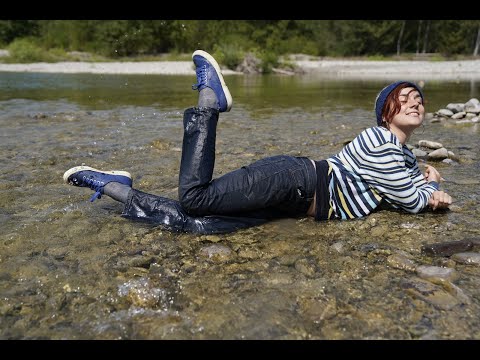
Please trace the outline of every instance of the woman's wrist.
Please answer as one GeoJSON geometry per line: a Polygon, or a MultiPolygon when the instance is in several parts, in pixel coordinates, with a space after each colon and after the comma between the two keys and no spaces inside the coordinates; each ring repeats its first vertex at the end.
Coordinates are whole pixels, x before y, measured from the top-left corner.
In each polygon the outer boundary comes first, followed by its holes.
{"type": "Polygon", "coordinates": [[[432,186],[437,190],[439,190],[439,182],[432,180],[427,182],[429,183],[428,184],[432,186]]]}

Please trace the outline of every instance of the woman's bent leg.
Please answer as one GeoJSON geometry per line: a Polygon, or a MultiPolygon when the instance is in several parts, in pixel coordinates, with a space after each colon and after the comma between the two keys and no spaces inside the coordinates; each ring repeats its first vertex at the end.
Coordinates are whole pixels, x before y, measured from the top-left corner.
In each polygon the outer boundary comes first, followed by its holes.
{"type": "Polygon", "coordinates": [[[213,180],[206,186],[197,188],[191,193],[195,195],[189,203],[192,207],[187,210],[190,214],[200,215],[219,214],[228,215],[242,213],[246,214],[260,210],[273,209],[282,211],[284,216],[305,215],[314,197],[316,176],[313,164],[306,158],[299,158],[290,156],[280,155],[262,159],[213,180]]]}
{"type": "Polygon", "coordinates": [[[281,208],[288,212],[301,214],[306,212],[314,194],[316,178],[314,166],[308,159],[289,156],[278,156],[262,159],[250,165],[224,175],[218,179],[212,180],[215,158],[216,129],[219,111],[212,108],[190,108],[184,112],[184,133],[179,180],[179,199],[182,206],[189,214],[197,216],[204,215],[228,215],[245,213],[247,217],[249,212],[266,209],[281,208]]]}
{"type": "Polygon", "coordinates": [[[197,205],[199,191],[208,186],[212,178],[215,160],[216,131],[219,114],[219,111],[213,108],[198,107],[185,110],[183,119],[184,133],[182,148],[182,153],[179,177],[179,186],[178,191],[180,201],[186,210],[194,209],[197,205]]]}

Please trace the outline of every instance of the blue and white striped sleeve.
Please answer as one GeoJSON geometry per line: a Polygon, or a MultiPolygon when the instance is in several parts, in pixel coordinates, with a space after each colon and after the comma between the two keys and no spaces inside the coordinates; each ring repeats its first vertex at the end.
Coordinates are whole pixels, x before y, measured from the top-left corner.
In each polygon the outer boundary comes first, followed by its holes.
{"type": "Polygon", "coordinates": [[[386,137],[386,133],[378,130],[378,128],[371,128],[361,133],[343,152],[344,161],[348,162],[355,172],[360,175],[367,184],[372,188],[383,198],[394,207],[403,209],[411,213],[418,213],[426,207],[433,191],[437,190],[434,184],[427,184],[419,171],[415,173],[415,176],[408,171],[404,155],[401,148],[386,137]]]}
{"type": "Polygon", "coordinates": [[[424,177],[419,168],[416,158],[412,152],[406,147],[404,147],[404,153],[406,156],[406,166],[411,173],[410,177],[411,177],[414,184],[418,189],[424,186],[429,185],[434,186],[435,190],[439,190],[439,183],[435,181],[431,181],[427,182],[424,177]]]}

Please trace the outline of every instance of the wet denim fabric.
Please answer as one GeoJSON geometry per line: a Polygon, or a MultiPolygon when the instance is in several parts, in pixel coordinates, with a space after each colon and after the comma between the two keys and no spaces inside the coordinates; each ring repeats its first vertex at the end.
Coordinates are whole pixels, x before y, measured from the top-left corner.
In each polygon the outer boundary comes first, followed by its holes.
{"type": "Polygon", "coordinates": [[[184,110],[184,133],[179,180],[179,201],[147,193],[132,188],[127,201],[122,216],[154,223],[171,230],[206,234],[231,232],[239,229],[259,225],[276,218],[305,216],[314,196],[316,183],[315,167],[308,158],[281,155],[264,158],[226,174],[216,179],[212,179],[215,160],[216,129],[219,116],[218,109],[199,107],[184,110]]]}

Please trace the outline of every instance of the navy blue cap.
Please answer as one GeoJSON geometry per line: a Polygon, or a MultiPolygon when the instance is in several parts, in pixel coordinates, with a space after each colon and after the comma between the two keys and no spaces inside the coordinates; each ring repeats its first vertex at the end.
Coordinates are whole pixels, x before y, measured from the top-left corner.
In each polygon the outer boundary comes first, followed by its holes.
{"type": "Polygon", "coordinates": [[[382,110],[385,103],[386,99],[391,92],[399,85],[405,83],[419,91],[423,102],[423,94],[420,87],[416,84],[412,82],[406,81],[397,81],[387,86],[380,91],[375,101],[375,112],[378,126],[381,126],[382,122],[382,110]]]}

